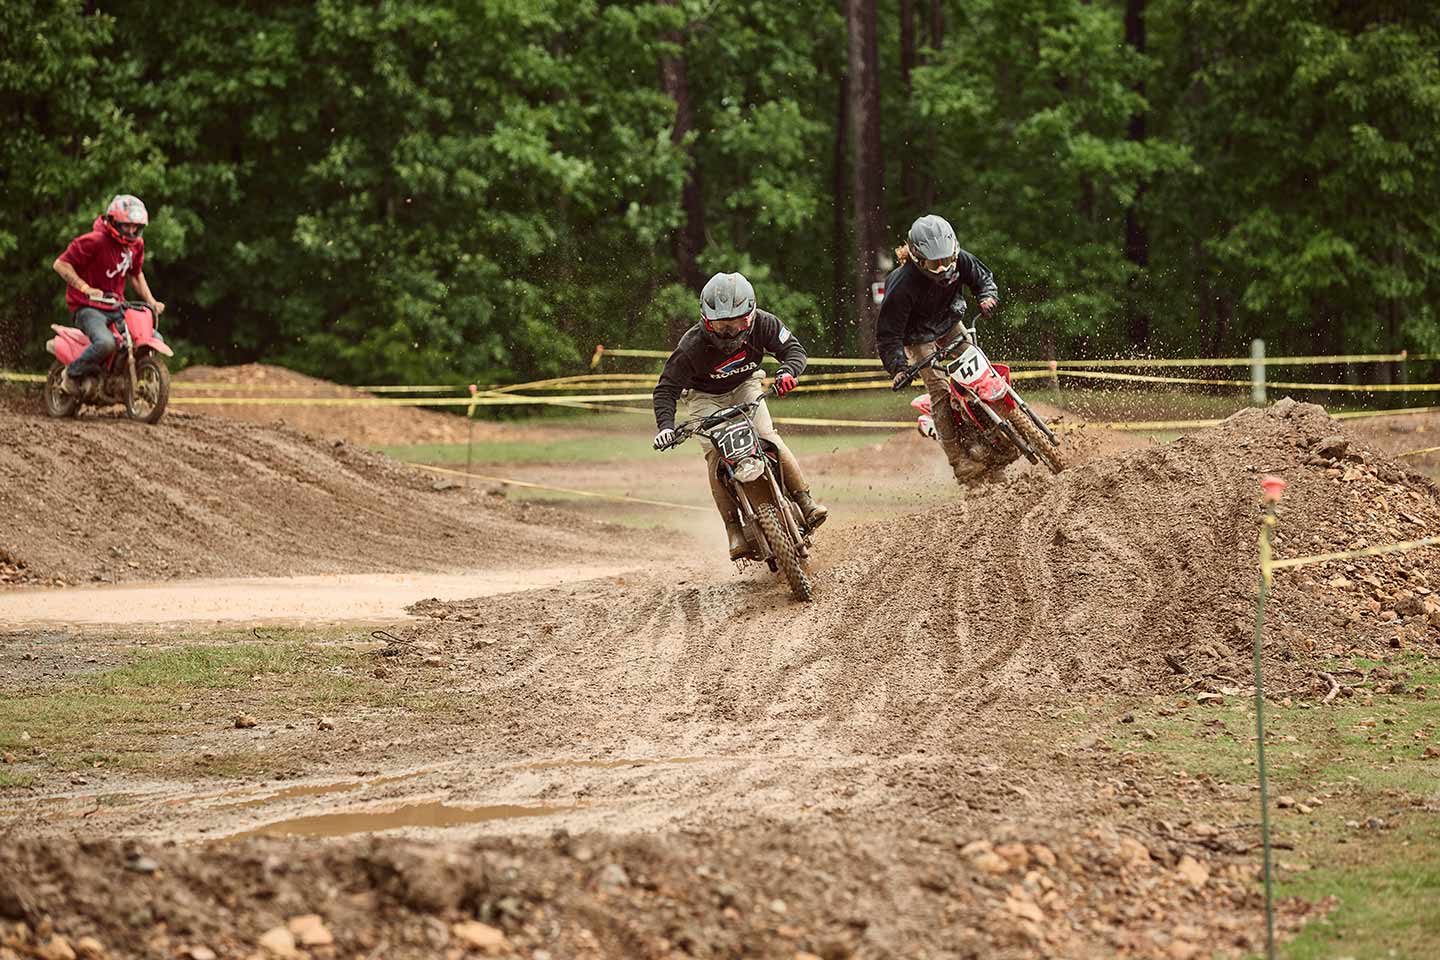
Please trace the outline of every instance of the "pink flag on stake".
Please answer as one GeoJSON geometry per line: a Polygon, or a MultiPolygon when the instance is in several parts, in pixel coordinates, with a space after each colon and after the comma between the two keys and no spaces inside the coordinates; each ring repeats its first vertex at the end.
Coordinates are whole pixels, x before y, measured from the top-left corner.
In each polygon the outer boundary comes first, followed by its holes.
{"type": "Polygon", "coordinates": [[[1287,481],[1277,476],[1271,475],[1266,475],[1261,482],[1266,501],[1279,503],[1287,486],[1287,481]]]}
{"type": "Polygon", "coordinates": [[[476,384],[473,383],[469,385],[469,391],[473,397],[478,391],[478,388],[476,384]]]}

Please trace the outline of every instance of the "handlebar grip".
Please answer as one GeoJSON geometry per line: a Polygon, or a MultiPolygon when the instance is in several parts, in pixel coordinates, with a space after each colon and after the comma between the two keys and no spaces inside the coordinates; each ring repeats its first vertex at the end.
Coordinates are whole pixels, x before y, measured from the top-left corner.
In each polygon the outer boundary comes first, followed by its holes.
{"type": "Polygon", "coordinates": [[[916,372],[912,370],[906,370],[903,379],[892,383],[892,392],[897,392],[906,388],[913,382],[916,372]]]}

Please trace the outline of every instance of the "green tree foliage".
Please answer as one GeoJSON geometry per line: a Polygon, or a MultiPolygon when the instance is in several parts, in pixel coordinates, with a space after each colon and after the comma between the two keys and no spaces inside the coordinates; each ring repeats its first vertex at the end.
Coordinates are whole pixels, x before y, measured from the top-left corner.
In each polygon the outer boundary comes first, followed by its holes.
{"type": "Polygon", "coordinates": [[[1138,185],[1190,167],[1187,147],[1159,136],[1137,144],[1126,137],[1131,114],[1147,107],[1132,88],[1152,67],[1123,44],[1122,6],[1058,0],[983,0],[966,6],[951,31],[952,43],[915,73],[913,107],[936,132],[936,155],[926,158],[929,175],[940,178],[936,211],[952,218],[966,248],[984,258],[1002,281],[1002,294],[1012,303],[1004,322],[1023,339],[1049,344],[1090,340],[1089,348],[1103,352],[1120,347],[1119,309],[1131,270],[1123,251],[1125,210],[1136,197],[1138,185]]]}
{"type": "Polygon", "coordinates": [[[49,266],[71,237],[87,229],[113,191],[113,170],[126,169],[138,181],[158,182],[163,166],[108,80],[115,70],[102,59],[117,27],[113,19],[104,15],[82,16],[80,3],[67,0],[14,0],[0,19],[0,96],[8,122],[0,143],[0,183],[7,213],[0,221],[0,260],[4,273],[0,327],[0,367],[34,362],[20,347],[61,316],[47,308],[63,290],[49,266]]]}
{"type": "MultiPolygon", "coordinates": [[[[151,208],[146,274],[173,311],[164,325],[187,361],[271,360],[348,382],[453,381],[574,371],[596,342],[659,347],[673,320],[694,315],[696,291],[681,283],[672,236],[686,221],[681,191],[693,176],[704,204],[701,272],[742,269],[756,282],[763,304],[820,347],[861,342],[835,287],[835,263],[846,261],[849,169],[840,142],[848,38],[841,4],[763,0],[332,0],[221,4],[200,0],[122,0],[102,11],[68,0],[14,0],[0,20],[0,94],[13,121],[0,145],[0,173],[11,214],[0,221],[0,366],[39,366],[48,324],[62,320],[61,287],[48,264],[117,191],[137,192],[151,208]],[[693,131],[680,139],[661,67],[683,56],[693,131]]],[[[1126,44],[1125,0],[879,0],[878,15],[888,229],[897,243],[925,197],[997,273],[1007,308],[995,325],[1011,353],[1232,352],[1258,334],[1296,351],[1440,348],[1440,6],[1374,0],[1147,0],[1145,50],[1126,44]],[[923,44],[905,87],[900,65],[901,6],[923,44]],[[1126,213],[1142,221],[1150,248],[1145,267],[1125,257],[1126,213]],[[1126,310],[1151,316],[1149,343],[1133,343],[1126,310]],[[1147,135],[1135,138],[1130,118],[1144,114],[1147,135]]]]}

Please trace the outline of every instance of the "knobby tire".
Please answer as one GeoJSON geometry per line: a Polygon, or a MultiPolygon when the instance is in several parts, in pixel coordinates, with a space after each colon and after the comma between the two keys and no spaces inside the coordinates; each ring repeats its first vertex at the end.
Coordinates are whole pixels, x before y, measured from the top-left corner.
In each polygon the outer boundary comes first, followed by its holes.
{"type": "Polygon", "coordinates": [[[812,588],[807,576],[801,565],[795,546],[781,517],[773,504],[766,502],[756,506],[756,517],[762,532],[770,547],[777,566],[787,582],[794,597],[799,600],[808,601],[812,599],[812,588]]]}
{"type": "Polygon", "coordinates": [[[1029,418],[1024,411],[1017,407],[1008,414],[1007,418],[1009,422],[1040,459],[1044,461],[1052,474],[1057,474],[1064,470],[1066,465],[1059,451],[1029,418]]]}

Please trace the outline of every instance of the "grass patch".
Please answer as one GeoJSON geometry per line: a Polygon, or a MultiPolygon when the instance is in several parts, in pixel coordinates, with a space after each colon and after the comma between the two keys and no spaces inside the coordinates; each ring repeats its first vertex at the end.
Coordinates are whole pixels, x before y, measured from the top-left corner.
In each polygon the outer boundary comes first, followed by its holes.
{"type": "Polygon", "coordinates": [[[251,644],[203,645],[142,652],[128,665],[92,677],[87,684],[103,690],[194,688],[217,689],[239,687],[256,676],[285,675],[304,670],[339,665],[353,658],[341,651],[317,649],[296,644],[271,645],[251,644]]]}
{"type": "MultiPolygon", "coordinates": [[[[154,771],[162,740],[202,727],[211,727],[240,709],[262,703],[266,711],[287,712],[333,708],[360,703],[382,706],[396,702],[402,695],[368,678],[370,665],[357,650],[295,643],[264,644],[203,645],[139,652],[125,665],[103,673],[73,678],[57,686],[0,700],[0,747],[14,750],[22,761],[37,756],[56,769],[103,767],[154,771]]],[[[240,759],[230,762],[223,758],[204,769],[223,775],[255,769],[257,763],[240,759]]]]}
{"type": "Polygon", "coordinates": [[[1327,960],[1343,956],[1362,960],[1440,956],[1440,840],[1440,828],[1433,820],[1393,831],[1392,835],[1365,844],[1345,861],[1316,869],[1279,885],[1278,894],[1315,901],[1334,896],[1339,905],[1324,918],[1308,925],[1281,951],[1286,960],[1327,960]]]}
{"type": "Polygon", "coordinates": [[[34,783],[35,779],[33,775],[16,773],[0,768],[0,790],[11,789],[22,789],[28,787],[34,783]]]}
{"type": "MultiPolygon", "coordinates": [[[[1277,855],[1279,862],[1296,861],[1312,867],[1300,872],[1280,872],[1276,897],[1297,896],[1313,902],[1333,896],[1339,905],[1327,918],[1309,925],[1280,952],[1288,959],[1440,957],[1440,822],[1431,811],[1440,799],[1440,759],[1424,757],[1426,748],[1440,746],[1440,700],[1414,696],[1416,684],[1435,690],[1440,681],[1440,666],[1432,659],[1413,657],[1384,665],[1410,675],[1407,693],[1372,693],[1368,688],[1328,705],[1297,702],[1288,707],[1273,701],[1266,704],[1267,763],[1270,777],[1272,838],[1295,846],[1277,855]],[[1287,795],[1310,807],[1279,809],[1278,798],[1287,795]],[[1381,830],[1364,826],[1374,817],[1386,822],[1381,830]]],[[[1253,701],[1237,696],[1217,707],[1150,705],[1134,710],[1135,722],[1112,733],[1113,745],[1158,759],[1165,765],[1244,787],[1256,783],[1253,701]]],[[[1254,799],[1231,802],[1212,815],[1240,823],[1255,819],[1254,799]]],[[[1374,662],[1356,661],[1344,666],[1368,670],[1374,662]]]]}

